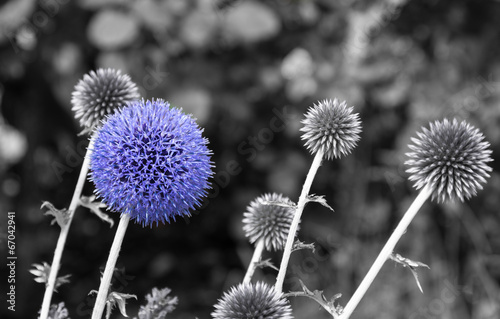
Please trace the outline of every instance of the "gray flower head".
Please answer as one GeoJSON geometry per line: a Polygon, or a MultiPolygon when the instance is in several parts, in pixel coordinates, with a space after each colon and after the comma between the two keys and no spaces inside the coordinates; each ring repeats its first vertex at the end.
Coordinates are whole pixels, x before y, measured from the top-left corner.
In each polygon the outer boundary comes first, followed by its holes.
{"type": "Polygon", "coordinates": [[[261,239],[264,241],[265,248],[269,251],[273,250],[276,251],[282,250],[286,242],[289,230],[294,216],[295,208],[293,207],[294,203],[286,197],[279,194],[274,193],[272,194],[265,194],[257,198],[250,203],[244,215],[243,223],[244,223],[243,229],[250,242],[254,243],[261,239]]]}
{"type": "Polygon", "coordinates": [[[463,201],[470,198],[483,188],[481,184],[485,183],[492,169],[486,164],[492,160],[490,156],[493,151],[489,150],[490,143],[483,141],[484,137],[480,131],[464,121],[459,123],[455,118],[452,122],[445,119],[441,122],[437,121],[430,123],[429,129],[423,127],[421,132],[417,132],[418,138],[411,138],[413,144],[408,145],[412,152],[406,154],[409,159],[404,163],[410,167],[405,171],[410,174],[409,180],[415,182],[414,187],[419,190],[428,184],[432,189],[432,199],[437,199],[437,202],[459,199],[463,201]]]}
{"type": "Polygon", "coordinates": [[[345,101],[340,103],[338,99],[330,100],[322,100],[309,109],[303,121],[304,127],[299,130],[304,132],[301,138],[306,141],[305,146],[314,154],[321,150],[324,152],[324,156],[328,159],[339,158],[343,155],[348,155],[357,144],[360,138],[359,134],[361,131],[361,124],[358,113],[353,113],[353,107],[348,107],[345,101]]]}
{"type": "Polygon", "coordinates": [[[127,103],[138,100],[140,96],[137,85],[131,81],[131,77],[118,71],[110,68],[106,69],[101,68],[96,71],[92,71],[84,76],[77,84],[72,94],[72,109],[75,113],[75,118],[79,119],[81,125],[87,129],[99,126],[101,121],[106,115],[111,114],[118,108],[124,107],[127,103]]]}
{"type": "Polygon", "coordinates": [[[241,284],[235,287],[232,287],[230,291],[225,293],[215,306],[215,311],[211,313],[213,319],[252,319],[256,318],[263,319],[293,319],[292,311],[289,303],[284,297],[282,293],[277,293],[273,287],[263,282],[258,282],[255,284],[251,283],[241,284]]]}

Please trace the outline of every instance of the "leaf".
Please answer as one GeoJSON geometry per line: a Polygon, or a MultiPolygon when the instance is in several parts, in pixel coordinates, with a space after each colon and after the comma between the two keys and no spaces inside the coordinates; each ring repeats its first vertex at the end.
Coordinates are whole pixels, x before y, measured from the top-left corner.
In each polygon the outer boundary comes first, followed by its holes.
{"type": "Polygon", "coordinates": [[[256,262],[256,267],[263,268],[268,267],[273,269],[277,271],[280,270],[277,267],[272,264],[271,259],[266,259],[258,262],[256,262]]]}
{"type": "Polygon", "coordinates": [[[326,200],[323,195],[319,195],[311,194],[312,195],[308,195],[306,199],[306,202],[316,202],[320,204],[334,212],[334,209],[330,206],[327,204],[326,200]]]}
{"type": "Polygon", "coordinates": [[[313,254],[315,251],[315,244],[313,243],[307,244],[303,242],[299,241],[301,240],[296,240],[293,245],[292,248],[291,252],[293,252],[297,250],[305,249],[309,249],[312,250],[313,254]]]}
{"type": "Polygon", "coordinates": [[[44,208],[48,208],[50,210],[46,211],[45,215],[51,215],[55,217],[54,218],[51,222],[51,226],[52,225],[56,222],[62,228],[66,225],[69,219],[70,215],[67,209],[65,208],[61,210],[55,208],[50,202],[46,201],[44,201],[41,206],[40,209],[44,208]]]}
{"type": "Polygon", "coordinates": [[[99,208],[104,208],[107,206],[106,205],[100,202],[96,202],[95,200],[95,196],[93,195],[89,197],[83,196],[80,199],[80,205],[89,209],[93,213],[98,216],[101,220],[110,224],[110,228],[113,227],[114,223],[113,219],[110,218],[107,214],[102,212],[99,208]]]}
{"type": "Polygon", "coordinates": [[[145,298],[147,300],[147,304],[140,307],[138,314],[138,319],[162,319],[166,318],[166,315],[174,310],[178,302],[178,298],[174,296],[175,297],[170,297],[169,295],[171,291],[169,288],[157,289],[155,286],[152,290],[151,294],[147,294],[145,298]]]}
{"type": "Polygon", "coordinates": [[[391,259],[397,263],[401,264],[404,267],[408,267],[412,273],[414,277],[418,287],[422,294],[423,290],[420,283],[418,278],[418,274],[416,270],[416,268],[420,267],[424,267],[430,269],[430,267],[426,264],[418,261],[414,261],[407,258],[400,256],[402,255],[392,253],[389,257],[391,259]]]}
{"type": "Polygon", "coordinates": [[[335,306],[335,301],[343,295],[339,293],[335,295],[329,300],[324,296],[323,290],[316,290],[312,291],[307,288],[300,278],[299,281],[302,287],[303,291],[285,293],[285,297],[294,296],[294,297],[301,296],[307,297],[314,300],[333,316],[333,318],[338,319],[340,314],[342,311],[342,307],[339,305],[335,306]]]}
{"type": "Polygon", "coordinates": [[[133,298],[137,299],[136,295],[121,293],[116,292],[112,292],[108,295],[107,306],[107,310],[106,319],[110,318],[112,308],[117,305],[121,314],[126,317],[129,317],[126,313],[126,309],[125,308],[127,299],[133,298]]]}
{"type": "Polygon", "coordinates": [[[52,304],[50,307],[48,315],[48,319],[71,319],[67,316],[69,316],[67,308],[65,306],[64,302],[60,302],[59,304],[52,304]]]}
{"type": "MultiPolygon", "coordinates": [[[[44,262],[42,263],[44,264],[33,264],[31,265],[35,268],[28,271],[33,274],[36,278],[34,280],[39,283],[45,283],[47,286],[49,275],[50,275],[51,267],[48,263],[44,262]]],[[[54,288],[54,291],[57,292],[57,288],[63,284],[68,283],[70,282],[68,278],[72,275],[70,274],[62,276],[58,277],[57,277],[54,288]]]]}
{"type": "MultiPolygon", "coordinates": [[[[116,292],[110,292],[107,297],[105,304],[106,304],[106,319],[110,319],[111,313],[114,307],[118,306],[118,308],[120,312],[124,317],[129,317],[126,313],[126,300],[132,298],[133,298],[137,299],[136,295],[116,292]]],[[[89,295],[94,294],[98,294],[98,291],[94,290],[89,291],[89,295]]]]}

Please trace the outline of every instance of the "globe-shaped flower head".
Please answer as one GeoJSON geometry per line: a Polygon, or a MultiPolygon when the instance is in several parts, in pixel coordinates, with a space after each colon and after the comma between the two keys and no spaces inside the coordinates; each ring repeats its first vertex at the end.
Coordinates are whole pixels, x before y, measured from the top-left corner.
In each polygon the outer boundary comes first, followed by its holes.
{"type": "Polygon", "coordinates": [[[469,198],[477,193],[477,191],[483,188],[481,184],[484,184],[489,176],[488,172],[493,170],[486,164],[492,160],[490,156],[492,151],[488,149],[490,143],[483,141],[484,137],[480,131],[464,121],[459,123],[455,118],[452,122],[445,119],[441,122],[437,121],[430,123],[430,129],[422,128],[422,132],[417,133],[418,138],[412,138],[413,145],[408,146],[413,151],[406,154],[410,159],[405,162],[410,168],[406,170],[410,175],[409,180],[414,181],[414,187],[419,189],[429,184],[432,189],[432,198],[440,202],[451,200],[469,198]]]}
{"type": "Polygon", "coordinates": [[[169,103],[159,99],[150,101],[136,101],[111,115],[97,132],[90,158],[91,179],[95,184],[95,192],[110,209],[129,215],[132,220],[147,225],[169,222],[177,216],[190,216],[189,210],[199,205],[209,186],[208,178],[212,175],[210,156],[211,152],[207,147],[208,140],[202,137],[202,131],[191,117],[174,108],[170,108],[169,103]]]}
{"type": "Polygon", "coordinates": [[[267,251],[276,250],[274,251],[282,250],[286,242],[288,234],[294,215],[295,209],[291,200],[279,194],[274,193],[272,194],[265,194],[252,201],[244,214],[243,227],[246,236],[252,244],[262,239],[265,247],[267,251]]]}
{"type": "Polygon", "coordinates": [[[213,319],[253,319],[257,318],[262,319],[293,319],[292,311],[289,303],[284,297],[282,293],[277,293],[275,289],[267,284],[262,282],[258,282],[255,284],[250,283],[244,284],[240,284],[236,287],[232,287],[230,291],[225,293],[215,306],[216,310],[211,314],[213,319]]]}
{"type": "Polygon", "coordinates": [[[345,101],[341,103],[336,99],[332,100],[324,100],[310,108],[305,116],[306,117],[302,122],[305,126],[300,130],[304,132],[301,138],[306,141],[305,146],[314,154],[321,150],[327,159],[339,158],[343,155],[348,155],[357,144],[360,138],[359,134],[361,131],[361,124],[358,113],[353,113],[353,107],[348,107],[345,101]]]}
{"type": "Polygon", "coordinates": [[[77,84],[72,94],[72,109],[75,113],[75,117],[80,120],[80,125],[88,129],[98,125],[105,116],[112,113],[117,109],[122,107],[131,102],[139,99],[140,95],[136,85],[127,74],[123,74],[118,70],[101,68],[96,71],[92,71],[84,76],[77,84]]]}

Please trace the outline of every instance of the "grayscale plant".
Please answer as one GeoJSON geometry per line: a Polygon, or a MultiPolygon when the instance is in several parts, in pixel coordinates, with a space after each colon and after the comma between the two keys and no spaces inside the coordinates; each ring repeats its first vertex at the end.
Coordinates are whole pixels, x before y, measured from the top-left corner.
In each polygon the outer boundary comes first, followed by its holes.
{"type": "Polygon", "coordinates": [[[118,108],[122,107],[133,101],[138,100],[140,96],[137,85],[132,81],[129,75],[123,74],[119,70],[115,70],[110,68],[104,69],[101,68],[96,71],[91,71],[82,78],[77,84],[72,94],[72,109],[75,113],[75,118],[79,119],[81,126],[88,129],[100,125],[101,120],[105,118],[106,115],[111,114],[118,108]]]}
{"type": "Polygon", "coordinates": [[[254,243],[261,239],[264,241],[265,248],[269,251],[273,250],[276,251],[282,250],[286,242],[288,234],[294,215],[295,210],[294,203],[286,197],[279,194],[273,193],[264,195],[258,197],[250,203],[244,215],[243,223],[244,223],[243,229],[246,235],[249,239],[250,243],[254,243]]]}
{"type": "Polygon", "coordinates": [[[314,154],[321,150],[326,158],[329,160],[333,158],[339,158],[343,155],[348,155],[357,144],[360,138],[359,134],[361,131],[361,124],[358,113],[353,113],[353,107],[348,107],[345,101],[340,103],[338,99],[330,100],[325,99],[309,109],[302,123],[304,127],[300,129],[304,133],[301,138],[305,141],[305,146],[314,154]]]}
{"type": "Polygon", "coordinates": [[[263,319],[293,319],[292,311],[289,303],[282,293],[277,293],[273,287],[263,282],[258,282],[255,284],[252,283],[242,284],[231,288],[229,292],[225,292],[223,296],[215,306],[215,311],[211,313],[213,319],[252,319],[256,318],[263,319]]]}
{"type": "Polygon", "coordinates": [[[431,197],[439,202],[458,199],[462,201],[476,195],[478,190],[481,190],[492,169],[486,164],[491,161],[492,151],[488,149],[490,144],[484,140],[483,134],[465,121],[459,122],[454,118],[452,122],[445,119],[430,124],[430,129],[423,127],[421,132],[417,132],[418,138],[412,138],[413,144],[408,145],[411,151],[406,154],[409,159],[404,163],[410,167],[405,171],[410,174],[409,180],[414,182],[414,188],[420,189],[429,184],[433,191],[431,197]]]}

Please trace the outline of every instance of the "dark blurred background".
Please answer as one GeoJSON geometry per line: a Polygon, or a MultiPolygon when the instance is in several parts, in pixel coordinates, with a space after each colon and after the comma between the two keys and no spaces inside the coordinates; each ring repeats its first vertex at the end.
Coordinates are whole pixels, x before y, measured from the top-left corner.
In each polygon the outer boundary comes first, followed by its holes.
{"type": "MultiPolygon", "coordinates": [[[[324,290],[326,298],[342,292],[340,304],[345,305],[416,193],[407,179],[403,163],[411,135],[431,121],[447,118],[464,119],[480,129],[492,145],[495,170],[482,192],[466,203],[446,204],[426,203],[397,247],[398,254],[430,265],[418,273],[425,294],[421,294],[410,271],[389,260],[352,318],[500,318],[500,177],[498,169],[500,146],[500,1],[430,0],[415,1],[393,0],[278,0],[274,1],[132,0],[10,0],[0,4],[0,245],[2,271],[5,267],[7,211],[16,211],[17,276],[16,313],[9,312],[6,301],[0,301],[1,318],[36,318],[43,298],[44,285],[35,282],[29,271],[33,263],[51,262],[59,231],[39,207],[46,200],[61,208],[69,205],[89,137],[77,135],[81,130],[71,111],[70,96],[75,84],[84,74],[99,67],[115,67],[132,76],[145,98],[163,98],[195,115],[209,139],[217,172],[213,189],[204,206],[188,220],[149,229],[133,223],[129,226],[117,266],[125,269],[115,283],[115,290],[138,295],[138,300],[129,299],[128,312],[133,318],[150,289],[169,287],[180,302],[170,318],[207,318],[222,293],[242,280],[253,251],[242,231],[242,215],[251,200],[266,192],[279,192],[296,202],[312,159],[300,138],[300,121],[308,107],[320,99],[336,97],[355,107],[363,122],[362,140],[351,156],[323,163],[310,192],[324,196],[336,212],[316,204],[307,205],[298,238],[316,244],[317,250],[295,252],[292,257],[284,290],[299,290],[298,278],[312,289],[324,290]]],[[[52,302],[65,302],[71,318],[89,318],[92,301],[87,292],[99,286],[99,269],[105,264],[115,230],[81,207],[74,218],[59,275],[71,274],[71,283],[60,287],[52,302]]],[[[328,314],[310,299],[290,298],[296,318],[329,318],[328,314]]],[[[274,284],[276,271],[265,268],[253,277],[274,284]]],[[[263,256],[279,266],[281,254],[267,253],[263,256]]],[[[91,195],[94,186],[87,181],[83,195],[91,195]]],[[[6,288],[7,274],[3,271],[1,286],[6,288]]],[[[119,214],[109,212],[116,222],[119,214]]],[[[122,318],[117,310],[111,317],[122,318]]]]}

